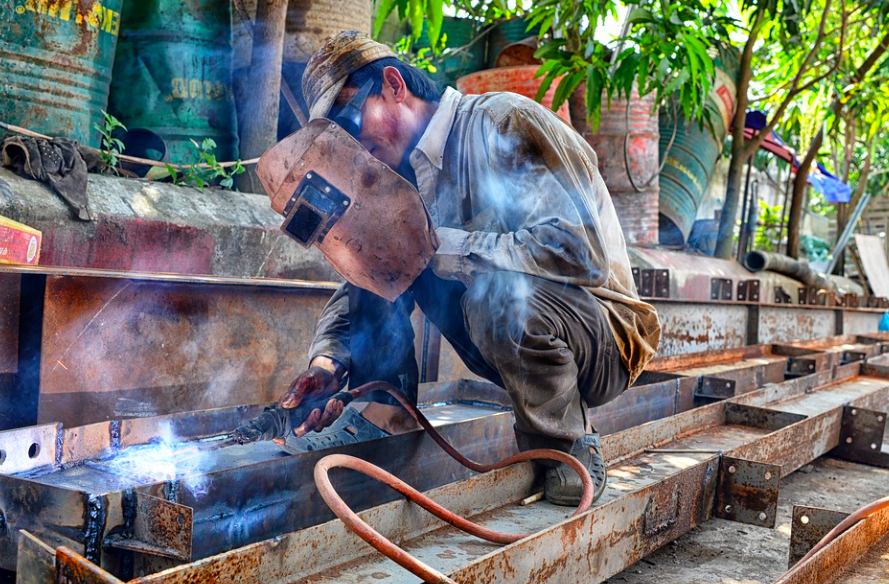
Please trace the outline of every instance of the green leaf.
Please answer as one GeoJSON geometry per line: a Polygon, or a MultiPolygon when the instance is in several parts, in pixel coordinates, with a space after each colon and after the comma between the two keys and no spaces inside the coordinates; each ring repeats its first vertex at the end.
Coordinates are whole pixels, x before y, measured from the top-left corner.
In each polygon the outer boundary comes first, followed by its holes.
{"type": "Polygon", "coordinates": [[[564,104],[578,86],[584,79],[584,71],[577,71],[568,76],[563,78],[559,84],[555,93],[552,106],[553,111],[555,111],[564,104]]]}
{"type": "Polygon", "coordinates": [[[395,0],[380,0],[374,26],[373,34],[374,38],[379,36],[384,23],[395,6],[395,0]]]}
{"type": "Polygon", "coordinates": [[[655,19],[653,15],[649,10],[637,7],[631,10],[627,16],[626,20],[628,25],[633,25],[643,23],[648,23],[655,22],[655,19]]]}
{"type": "Polygon", "coordinates": [[[443,6],[444,0],[426,0],[426,10],[429,40],[434,52],[437,46],[443,21],[443,6]]]}
{"type": "Polygon", "coordinates": [[[540,102],[549,90],[552,84],[559,76],[556,72],[547,72],[535,96],[535,101],[540,102]]]}
{"type": "Polygon", "coordinates": [[[424,18],[424,0],[409,0],[408,5],[408,15],[412,29],[412,37],[414,41],[418,40],[421,37],[424,18]]]}

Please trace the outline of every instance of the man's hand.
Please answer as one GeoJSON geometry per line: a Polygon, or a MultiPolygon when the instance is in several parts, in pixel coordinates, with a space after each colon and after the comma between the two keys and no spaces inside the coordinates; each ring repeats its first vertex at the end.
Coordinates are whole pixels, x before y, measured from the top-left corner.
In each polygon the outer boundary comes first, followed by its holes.
{"type": "MultiPolygon", "coordinates": [[[[288,389],[278,402],[278,406],[289,409],[297,407],[304,399],[311,397],[315,399],[337,393],[344,368],[337,362],[325,357],[317,357],[312,362],[310,368],[298,376],[291,384],[288,389]]],[[[295,436],[300,437],[311,431],[320,431],[334,422],[342,413],[344,406],[339,400],[329,400],[323,410],[319,408],[313,410],[302,424],[293,430],[295,436]]],[[[285,442],[283,439],[274,439],[275,443],[283,448],[285,442]]]]}

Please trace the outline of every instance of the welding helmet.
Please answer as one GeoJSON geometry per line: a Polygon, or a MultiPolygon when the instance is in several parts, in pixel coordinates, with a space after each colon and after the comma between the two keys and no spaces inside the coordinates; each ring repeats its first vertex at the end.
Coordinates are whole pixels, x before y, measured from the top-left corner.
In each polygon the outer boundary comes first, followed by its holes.
{"type": "Polygon", "coordinates": [[[356,139],[361,127],[361,107],[371,88],[367,83],[336,115],[336,120],[317,117],[273,147],[260,158],[256,170],[275,211],[285,216],[281,231],[304,247],[316,246],[335,270],[350,283],[392,301],[399,297],[428,265],[439,244],[428,211],[414,186],[382,162],[371,155],[356,139]]]}

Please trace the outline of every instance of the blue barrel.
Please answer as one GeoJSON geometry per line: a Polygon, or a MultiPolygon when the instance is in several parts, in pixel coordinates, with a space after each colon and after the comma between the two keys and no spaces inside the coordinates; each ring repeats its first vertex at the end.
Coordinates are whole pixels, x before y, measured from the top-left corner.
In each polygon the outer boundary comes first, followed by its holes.
{"type": "Polygon", "coordinates": [[[0,120],[53,136],[68,137],[93,147],[100,146],[98,133],[93,126],[103,120],[101,110],[106,108],[116,45],[121,24],[121,0],[86,1],[68,0],[0,0],[0,103],[0,120]]]}
{"type": "Polygon", "coordinates": [[[227,0],[130,0],[124,5],[123,24],[120,34],[108,109],[128,127],[148,129],[163,138],[167,147],[167,157],[170,161],[187,164],[197,160],[191,140],[201,143],[204,138],[212,138],[217,144],[216,156],[220,160],[232,160],[239,154],[231,76],[231,3],[227,0]]]}
{"type": "Polygon", "coordinates": [[[685,243],[692,229],[698,210],[722,149],[735,110],[736,82],[739,69],[739,52],[733,47],[721,50],[715,62],[716,76],[705,106],[710,113],[712,127],[688,120],[682,115],[680,107],[672,102],[661,110],[659,125],[659,159],[663,166],[659,178],[660,187],[659,206],[659,242],[665,245],[681,245],[685,243]]]}
{"type": "Polygon", "coordinates": [[[523,40],[529,37],[537,37],[540,27],[536,26],[529,31],[527,29],[529,21],[524,18],[513,18],[513,19],[502,21],[495,24],[487,31],[487,63],[488,67],[495,67],[497,58],[505,47],[509,45],[523,40]]]}

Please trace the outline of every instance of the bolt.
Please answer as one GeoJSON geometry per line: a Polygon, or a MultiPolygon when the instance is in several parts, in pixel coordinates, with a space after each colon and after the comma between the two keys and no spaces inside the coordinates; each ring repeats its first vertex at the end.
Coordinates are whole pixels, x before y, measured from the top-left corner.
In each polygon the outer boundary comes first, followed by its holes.
{"type": "Polygon", "coordinates": [[[734,474],[736,471],[736,467],[732,465],[730,467],[729,465],[728,471],[730,474],[734,474]]]}
{"type": "Polygon", "coordinates": [[[731,513],[732,509],[732,506],[730,505],[726,505],[724,509],[725,513],[731,513]]]}
{"type": "Polygon", "coordinates": [[[324,193],[329,193],[331,192],[331,188],[328,186],[329,187],[325,187],[324,191],[326,192],[324,193]]]}
{"type": "Polygon", "coordinates": [[[805,525],[809,523],[809,517],[804,515],[800,518],[800,522],[805,525]]]}
{"type": "Polygon", "coordinates": [[[313,178],[313,176],[311,172],[309,172],[308,174],[307,172],[306,178],[311,179],[313,178]]]}
{"type": "Polygon", "coordinates": [[[767,516],[765,512],[761,512],[758,516],[759,520],[761,521],[765,521],[767,518],[767,516]]]}
{"type": "Polygon", "coordinates": [[[869,446],[871,446],[871,449],[876,450],[877,448],[877,444],[875,443],[873,443],[869,446]]]}
{"type": "Polygon", "coordinates": [[[883,416],[878,416],[877,418],[877,422],[883,422],[884,418],[883,416]]]}
{"type": "Polygon", "coordinates": [[[765,480],[771,480],[772,476],[772,473],[769,471],[768,470],[765,474],[765,480]]]}
{"type": "Polygon", "coordinates": [[[348,201],[343,201],[343,205],[347,207],[349,206],[350,202],[348,201]]]}
{"type": "Polygon", "coordinates": [[[854,440],[850,437],[847,437],[845,441],[846,441],[847,444],[851,444],[853,441],[854,440]]]}
{"type": "Polygon", "coordinates": [[[857,416],[857,411],[856,409],[852,409],[851,411],[851,415],[855,416],[856,414],[857,416]]]}

